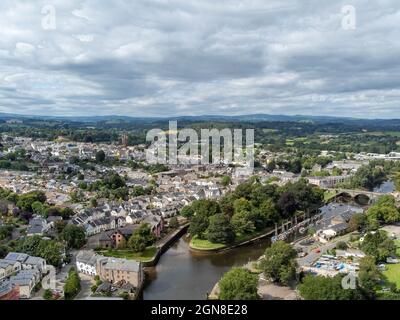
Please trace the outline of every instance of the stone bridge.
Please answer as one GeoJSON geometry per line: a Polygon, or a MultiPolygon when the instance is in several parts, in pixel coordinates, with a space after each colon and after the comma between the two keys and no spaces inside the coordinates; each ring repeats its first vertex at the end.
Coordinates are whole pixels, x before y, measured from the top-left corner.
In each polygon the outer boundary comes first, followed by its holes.
{"type": "Polygon", "coordinates": [[[329,188],[324,190],[336,192],[336,196],[332,196],[332,199],[336,199],[338,197],[346,197],[354,199],[357,202],[366,202],[366,204],[370,204],[374,201],[380,197],[384,195],[389,195],[393,196],[396,200],[398,202],[400,202],[400,193],[398,192],[394,192],[386,194],[374,192],[363,190],[351,189],[333,188],[329,188]]]}

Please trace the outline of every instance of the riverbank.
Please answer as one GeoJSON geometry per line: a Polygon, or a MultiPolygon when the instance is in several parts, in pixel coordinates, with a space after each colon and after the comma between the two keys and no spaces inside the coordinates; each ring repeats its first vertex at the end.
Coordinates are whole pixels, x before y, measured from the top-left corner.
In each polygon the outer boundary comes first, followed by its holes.
{"type": "Polygon", "coordinates": [[[270,244],[269,239],[263,239],[246,247],[240,247],[229,251],[216,253],[202,252],[193,251],[189,249],[189,239],[183,235],[179,240],[172,244],[166,252],[161,256],[157,266],[146,268],[146,283],[143,296],[143,300],[167,300],[171,299],[184,300],[206,300],[206,293],[210,292],[215,284],[220,280],[223,275],[233,267],[239,267],[257,259],[262,255],[270,244]]]}
{"type": "Polygon", "coordinates": [[[228,245],[224,244],[212,243],[207,240],[198,239],[196,236],[192,238],[189,244],[189,249],[193,251],[201,252],[218,253],[228,251],[239,247],[248,245],[273,235],[274,229],[269,228],[257,233],[246,236],[239,237],[233,244],[228,245]]]}
{"type": "Polygon", "coordinates": [[[186,223],[178,228],[178,229],[169,234],[162,239],[157,242],[156,245],[156,251],[153,257],[152,258],[148,260],[143,262],[143,266],[146,268],[147,267],[154,267],[158,262],[162,254],[166,252],[171,245],[183,236],[186,232],[189,226],[189,223],[186,223]]]}
{"type": "Polygon", "coordinates": [[[142,252],[138,253],[133,251],[129,249],[120,249],[98,250],[94,250],[99,254],[108,257],[122,258],[130,260],[134,260],[142,262],[143,267],[152,267],[156,265],[159,259],[164,252],[176,241],[185,233],[189,225],[190,224],[186,223],[164,237],[158,241],[157,241],[155,245],[147,248],[142,252]]]}

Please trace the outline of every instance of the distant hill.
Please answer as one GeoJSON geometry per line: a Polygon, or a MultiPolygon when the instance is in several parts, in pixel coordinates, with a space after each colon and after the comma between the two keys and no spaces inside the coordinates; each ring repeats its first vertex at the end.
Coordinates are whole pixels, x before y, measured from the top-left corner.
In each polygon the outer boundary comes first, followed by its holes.
{"type": "Polygon", "coordinates": [[[169,117],[135,117],[115,115],[103,116],[51,116],[29,115],[24,115],[5,113],[0,113],[0,120],[31,120],[54,121],[79,122],[86,123],[96,123],[100,122],[113,123],[123,122],[128,123],[138,122],[143,123],[148,123],[171,120],[197,122],[205,121],[212,122],[294,122],[327,123],[345,123],[370,124],[375,123],[396,125],[400,124],[400,119],[364,119],[344,117],[321,116],[299,115],[281,115],[259,114],[233,115],[235,116],[217,115],[185,116],[169,117]]]}

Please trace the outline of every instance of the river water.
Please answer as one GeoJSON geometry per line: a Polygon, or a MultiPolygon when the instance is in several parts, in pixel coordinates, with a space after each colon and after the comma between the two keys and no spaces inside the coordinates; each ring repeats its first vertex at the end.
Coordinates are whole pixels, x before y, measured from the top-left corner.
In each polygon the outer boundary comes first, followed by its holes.
{"type": "Polygon", "coordinates": [[[256,260],[262,255],[270,243],[269,239],[265,239],[251,245],[234,249],[223,253],[212,254],[196,253],[189,251],[189,241],[184,235],[180,240],[175,243],[169,250],[162,255],[156,267],[150,269],[147,273],[147,283],[144,289],[143,295],[143,299],[148,300],[202,300],[206,299],[206,292],[210,293],[214,285],[219,281],[223,274],[234,266],[241,266],[247,263],[251,260],[256,260]]]}
{"type": "MultiPolygon", "coordinates": [[[[183,236],[162,255],[156,267],[149,268],[146,273],[146,284],[143,293],[143,299],[148,300],[201,300],[206,299],[206,294],[211,292],[214,285],[220,280],[224,273],[231,269],[234,266],[242,266],[250,261],[256,260],[263,254],[265,250],[270,244],[270,239],[267,238],[246,246],[220,253],[203,253],[191,252],[189,249],[189,241],[186,236],[183,236]]],[[[354,210],[361,207],[354,203],[341,204],[339,203],[333,203],[320,209],[324,213],[324,217],[328,218],[347,210],[353,207],[354,210]]],[[[287,240],[294,241],[295,236],[287,240]]]]}
{"type": "Polygon", "coordinates": [[[379,186],[375,187],[373,191],[379,193],[386,194],[394,192],[396,189],[395,184],[393,181],[389,180],[384,182],[379,186]]]}

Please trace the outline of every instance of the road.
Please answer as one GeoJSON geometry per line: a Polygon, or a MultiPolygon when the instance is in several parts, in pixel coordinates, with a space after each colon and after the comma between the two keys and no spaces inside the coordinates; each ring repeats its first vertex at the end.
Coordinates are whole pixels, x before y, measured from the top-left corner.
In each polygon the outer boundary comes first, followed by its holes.
{"type": "Polygon", "coordinates": [[[91,293],[91,288],[93,284],[93,280],[89,277],[82,275],[80,275],[81,279],[81,289],[77,296],[76,295],[75,300],[86,300],[90,297],[91,293]]]}
{"type": "Polygon", "coordinates": [[[296,259],[300,267],[301,266],[310,266],[322,256],[322,255],[328,253],[326,252],[335,248],[337,243],[343,241],[348,241],[350,237],[350,233],[346,235],[341,237],[336,238],[333,240],[325,244],[322,244],[316,247],[315,245],[308,247],[310,248],[304,247],[302,247],[307,254],[305,257],[296,259]],[[318,248],[320,251],[320,253],[315,252],[318,248]]]}

